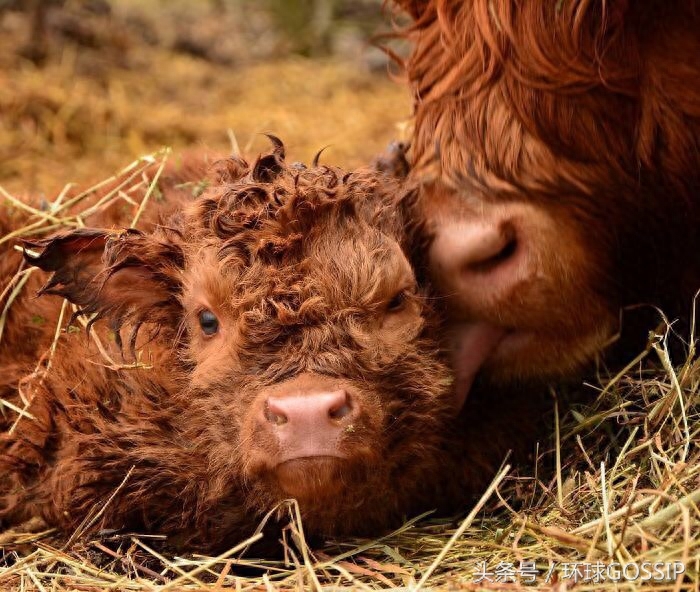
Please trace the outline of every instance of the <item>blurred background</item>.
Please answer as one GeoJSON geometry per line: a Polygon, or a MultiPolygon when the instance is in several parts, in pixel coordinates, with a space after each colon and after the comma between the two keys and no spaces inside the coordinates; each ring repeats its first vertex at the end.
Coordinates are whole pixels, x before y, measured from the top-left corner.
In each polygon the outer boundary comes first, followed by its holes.
{"type": "Polygon", "coordinates": [[[352,167],[366,162],[392,139],[404,137],[411,106],[408,91],[390,77],[397,70],[371,42],[378,33],[391,31],[397,16],[383,11],[381,0],[0,0],[0,185],[17,194],[56,195],[69,180],[84,185],[107,177],[139,156],[167,145],[177,151],[202,146],[225,153],[231,150],[230,129],[244,152],[254,155],[268,145],[261,132],[272,132],[284,139],[290,159],[309,161],[320,148],[330,145],[323,157],[327,162],[352,167]]]}

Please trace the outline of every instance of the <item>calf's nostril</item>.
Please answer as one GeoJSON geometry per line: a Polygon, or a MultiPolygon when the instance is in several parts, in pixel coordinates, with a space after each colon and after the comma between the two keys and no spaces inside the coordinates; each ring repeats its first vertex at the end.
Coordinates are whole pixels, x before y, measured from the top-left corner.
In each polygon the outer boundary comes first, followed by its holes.
{"type": "Polygon", "coordinates": [[[352,407],[351,402],[345,391],[339,391],[338,400],[329,408],[328,415],[331,420],[340,420],[346,417],[352,413],[352,407]]]}
{"type": "Polygon", "coordinates": [[[288,418],[282,409],[275,405],[274,401],[268,400],[265,405],[264,412],[265,417],[268,422],[274,425],[282,425],[288,423],[288,418]]]}

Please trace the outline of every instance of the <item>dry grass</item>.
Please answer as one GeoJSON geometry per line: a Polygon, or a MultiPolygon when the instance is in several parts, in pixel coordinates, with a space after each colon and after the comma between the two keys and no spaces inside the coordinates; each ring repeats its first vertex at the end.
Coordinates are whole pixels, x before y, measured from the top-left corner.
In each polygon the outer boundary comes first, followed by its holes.
{"type": "Polygon", "coordinates": [[[168,144],[176,151],[204,146],[218,152],[230,149],[226,129],[234,129],[247,154],[266,149],[267,141],[260,132],[274,131],[297,158],[308,162],[321,147],[329,146],[325,157],[339,165],[352,167],[362,164],[400,135],[411,110],[411,100],[404,88],[389,79],[384,70],[372,73],[361,59],[362,47],[357,50],[358,55],[312,59],[272,52],[264,62],[249,55],[263,40],[251,37],[255,19],[247,8],[240,19],[234,12],[222,20],[205,11],[198,20],[195,32],[215,48],[232,41],[238,44],[229,52],[239,59],[234,64],[221,64],[174,52],[167,44],[183,20],[152,1],[144,3],[139,18],[156,23],[162,41],[153,45],[145,42],[124,25],[118,11],[132,10],[133,0],[114,2],[116,17],[106,22],[97,19],[92,26],[101,46],[95,49],[54,41],[55,52],[41,69],[17,53],[29,35],[27,19],[0,13],[0,183],[15,193],[56,195],[67,179],[94,182],[139,156],[168,144]]]}
{"type": "MultiPolygon", "coordinates": [[[[374,589],[394,587],[408,588],[517,589],[568,589],[574,586],[574,564],[578,564],[577,590],[698,590],[700,586],[700,362],[692,345],[685,361],[671,361],[667,341],[675,338],[669,331],[651,336],[648,350],[620,374],[606,380],[596,397],[589,385],[591,404],[570,408],[560,416],[553,396],[552,441],[538,447],[533,470],[517,473],[505,467],[479,501],[456,520],[431,520],[429,516],[414,518],[397,531],[376,540],[329,541],[320,548],[307,545],[294,501],[282,505],[290,519],[289,526],[275,534],[284,542],[285,558],[273,560],[253,556],[248,547],[263,534],[239,543],[218,557],[176,556],[161,553],[159,537],[106,533],[97,536],[76,532],[67,540],[35,523],[1,534],[0,590],[215,590],[230,586],[239,589],[333,588],[374,589]],[[593,565],[663,562],[684,565],[684,574],[665,582],[619,581],[583,581],[593,565]],[[525,585],[532,569],[538,573],[534,586],[525,585]],[[478,581],[485,567],[493,582],[478,581]]],[[[167,153],[139,159],[107,183],[115,188],[96,204],[79,207],[94,191],[65,192],[44,211],[33,212],[29,224],[13,233],[14,238],[42,233],[58,224],[80,226],[87,210],[93,211],[117,199],[126,199],[136,222],[154,187],[142,174],[147,167],[158,171],[167,153]]],[[[21,274],[2,293],[3,311],[12,305],[8,295],[21,290],[21,274]]],[[[38,373],[50,371],[50,350],[47,363],[37,366],[38,373]]],[[[18,208],[16,198],[5,190],[4,195],[18,208]]],[[[19,414],[29,409],[10,409],[19,414]]]]}

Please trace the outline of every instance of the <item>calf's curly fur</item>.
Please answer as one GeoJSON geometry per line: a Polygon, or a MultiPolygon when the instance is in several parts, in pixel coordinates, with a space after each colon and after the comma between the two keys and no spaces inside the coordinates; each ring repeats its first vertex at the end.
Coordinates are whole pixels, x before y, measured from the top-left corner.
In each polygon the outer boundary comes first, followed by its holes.
{"type": "Polygon", "coordinates": [[[489,479],[525,422],[514,414],[500,415],[501,402],[477,402],[458,416],[439,342],[440,323],[424,288],[417,284],[406,254],[411,246],[403,211],[411,193],[396,180],[368,168],[348,173],[330,167],[287,165],[282,144],[275,139],[275,149],[250,165],[238,157],[217,162],[210,174],[210,186],[199,198],[181,201],[168,218],[148,231],[79,229],[28,243],[27,262],[49,274],[39,302],[60,306],[59,295],[91,317],[93,340],[81,333],[68,332],[60,338],[50,371],[22,384],[28,414],[0,436],[0,520],[7,525],[37,515],[67,531],[86,524],[93,528],[127,528],[169,534],[173,543],[219,549],[250,534],[264,514],[289,497],[298,499],[307,532],[318,535],[377,534],[410,514],[434,508],[453,510],[489,479]],[[347,392],[353,415],[333,444],[334,455],[279,461],[285,449],[269,420],[268,398],[285,389],[303,393],[309,384],[347,392]],[[493,446],[483,449],[483,433],[493,430],[493,446]],[[113,364],[121,352],[137,365],[113,364]]]}

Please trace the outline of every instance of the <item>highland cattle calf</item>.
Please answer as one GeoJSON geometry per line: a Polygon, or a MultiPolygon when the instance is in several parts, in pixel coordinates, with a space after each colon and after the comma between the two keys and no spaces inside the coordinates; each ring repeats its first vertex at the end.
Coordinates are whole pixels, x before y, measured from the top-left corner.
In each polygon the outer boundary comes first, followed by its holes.
{"type": "Polygon", "coordinates": [[[436,286],[449,299],[455,367],[464,397],[476,374],[499,383],[575,376],[622,334],[615,349],[625,357],[641,350],[648,331],[660,321],[655,306],[672,318],[688,318],[694,294],[700,285],[700,2],[689,0],[631,2],[627,0],[526,0],[396,0],[414,19],[403,33],[413,47],[403,66],[415,100],[415,126],[412,142],[413,175],[422,182],[419,217],[426,219],[426,262],[436,286]],[[641,320],[640,309],[651,313],[652,319],[641,320]]]}
{"type": "MultiPolygon", "coordinates": [[[[370,168],[348,173],[327,166],[286,165],[282,144],[276,141],[275,150],[250,165],[238,157],[217,163],[209,189],[148,232],[79,229],[27,243],[26,262],[50,274],[39,301],[59,308],[61,295],[91,318],[93,338],[70,330],[59,340],[49,371],[21,385],[27,412],[0,436],[0,520],[7,525],[37,515],[66,531],[87,524],[95,528],[128,528],[170,534],[174,543],[220,548],[250,534],[263,515],[287,498],[297,498],[307,532],[314,534],[376,534],[411,514],[432,508],[453,509],[490,478],[512,441],[513,428],[503,428],[499,403],[489,411],[474,406],[471,422],[483,426],[477,431],[460,426],[448,368],[440,359],[439,323],[423,287],[418,286],[407,257],[409,232],[402,212],[411,195],[397,181],[370,168]],[[482,450],[483,433],[493,425],[495,435],[491,447],[482,450]],[[122,350],[130,363],[116,364],[122,350]]],[[[17,394],[14,407],[24,404],[17,394]]]]}

